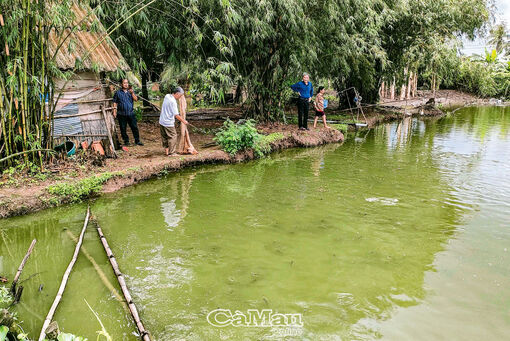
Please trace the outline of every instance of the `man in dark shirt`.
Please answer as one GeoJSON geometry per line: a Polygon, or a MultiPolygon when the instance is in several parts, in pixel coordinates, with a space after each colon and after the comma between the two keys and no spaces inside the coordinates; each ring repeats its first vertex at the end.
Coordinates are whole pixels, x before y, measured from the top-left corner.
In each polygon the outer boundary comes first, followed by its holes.
{"type": "Polygon", "coordinates": [[[303,75],[303,80],[290,86],[292,90],[299,93],[298,106],[298,124],[299,130],[309,130],[307,127],[309,107],[309,103],[312,99],[313,93],[313,85],[309,80],[309,76],[306,72],[303,75]]]}
{"type": "Polygon", "coordinates": [[[127,134],[127,124],[131,128],[136,145],[144,146],[140,140],[139,135],[139,131],[137,125],[137,120],[134,114],[133,105],[134,101],[137,101],[138,99],[129,83],[128,79],[122,79],[122,88],[115,92],[113,99],[113,116],[118,118],[119,124],[124,145],[129,146],[129,137],[127,134]]]}

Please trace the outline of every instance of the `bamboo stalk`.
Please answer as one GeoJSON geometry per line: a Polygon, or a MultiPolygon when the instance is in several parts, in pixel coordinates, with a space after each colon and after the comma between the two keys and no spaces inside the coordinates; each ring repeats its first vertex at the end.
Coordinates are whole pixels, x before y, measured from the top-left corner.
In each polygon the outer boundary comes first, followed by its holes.
{"type": "Polygon", "coordinates": [[[86,217],[77,243],[75,249],[73,256],[63,276],[59,289],[52,305],[44,322],[41,330],[40,335],[38,340],[43,341],[45,337],[45,331],[51,322],[54,314],[59,304],[66,286],[69,277],[75,263],[80,250],[81,246],[83,242],[84,234],[87,227],[90,215],[90,207],[88,207],[86,217]]]}
{"type": "Polygon", "coordinates": [[[27,153],[43,151],[54,152],[54,150],[50,149],[46,149],[42,148],[44,149],[37,149],[24,151],[13,154],[10,155],[4,158],[0,159],[0,163],[4,162],[4,161],[8,160],[13,157],[15,157],[21,155],[27,154],[27,153]]]}
{"type": "Polygon", "coordinates": [[[16,286],[25,265],[32,252],[34,247],[36,243],[36,239],[33,239],[22,261],[19,266],[16,274],[13,280],[11,287],[11,292],[14,294],[16,291],[16,286]]]}
{"type": "Polygon", "coordinates": [[[120,270],[118,264],[104,235],[97,221],[95,221],[98,234],[107,256],[121,288],[125,299],[128,304],[129,309],[139,332],[141,339],[145,341],[152,341],[148,332],[145,328],[140,318],[136,307],[134,303],[131,295],[125,281],[124,276],[120,270]]]}
{"type": "MultiPolygon", "coordinates": [[[[84,256],[88,259],[98,274],[101,280],[108,289],[112,294],[118,301],[123,303],[123,307],[128,310],[127,306],[125,305],[122,297],[117,290],[113,285],[108,279],[108,278],[104,272],[95,260],[90,254],[84,246],[82,246],[81,251],[84,256]]],[[[77,243],[78,239],[70,230],[65,230],[70,239],[77,243]]]]}

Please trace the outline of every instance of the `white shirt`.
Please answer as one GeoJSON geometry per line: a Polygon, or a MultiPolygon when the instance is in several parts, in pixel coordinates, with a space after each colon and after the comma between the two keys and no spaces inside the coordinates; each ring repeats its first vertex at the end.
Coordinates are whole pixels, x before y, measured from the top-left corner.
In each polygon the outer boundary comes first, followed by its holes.
{"type": "Polygon", "coordinates": [[[178,107],[177,102],[174,96],[168,93],[164,98],[162,106],[160,115],[159,124],[165,127],[175,127],[175,115],[179,115],[178,107]]]}

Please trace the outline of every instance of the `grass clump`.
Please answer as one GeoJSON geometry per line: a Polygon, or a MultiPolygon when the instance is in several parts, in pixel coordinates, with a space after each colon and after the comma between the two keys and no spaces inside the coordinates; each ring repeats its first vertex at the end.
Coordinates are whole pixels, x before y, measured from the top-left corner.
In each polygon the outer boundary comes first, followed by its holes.
{"type": "Polygon", "coordinates": [[[76,182],[68,183],[60,183],[48,186],[47,191],[51,194],[57,197],[57,203],[68,202],[78,202],[85,198],[98,193],[102,189],[102,185],[110,179],[116,176],[123,175],[119,172],[107,172],[97,176],[95,176],[83,179],[76,182]]]}
{"type": "Polygon", "coordinates": [[[348,124],[330,124],[330,126],[342,132],[347,132],[348,130],[348,124]]]}
{"type": "Polygon", "coordinates": [[[268,135],[261,135],[260,139],[256,142],[256,146],[254,149],[263,155],[271,152],[271,144],[284,138],[284,134],[280,132],[276,132],[278,133],[272,133],[268,135]]]}

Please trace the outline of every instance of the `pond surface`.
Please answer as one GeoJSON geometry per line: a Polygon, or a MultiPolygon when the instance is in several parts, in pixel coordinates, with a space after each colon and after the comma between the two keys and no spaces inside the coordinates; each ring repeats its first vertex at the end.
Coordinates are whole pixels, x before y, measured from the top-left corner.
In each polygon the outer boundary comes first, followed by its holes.
{"type": "MultiPolygon", "coordinates": [[[[482,340],[507,339],[510,328],[510,108],[466,108],[451,117],[425,121],[407,119],[350,136],[344,144],[274,153],[270,158],[239,165],[201,167],[134,186],[91,202],[91,207],[118,260],[146,326],[156,340],[239,340],[280,338],[292,334],[294,339],[323,340],[482,340]],[[267,309],[286,314],[302,314],[303,328],[214,327],[207,322],[208,312],[219,308],[246,313],[248,309],[267,309]]],[[[17,311],[27,330],[36,338],[74,250],[73,236],[78,236],[85,215],[86,203],[58,208],[31,215],[0,221],[0,274],[11,278],[33,238],[37,238],[36,247],[23,273],[25,291],[17,311]]],[[[137,340],[131,318],[116,296],[120,290],[92,224],[88,227],[82,252],[78,259],[55,317],[62,330],[95,339],[100,326],[86,302],[91,305],[114,340],[137,340]]]]}

